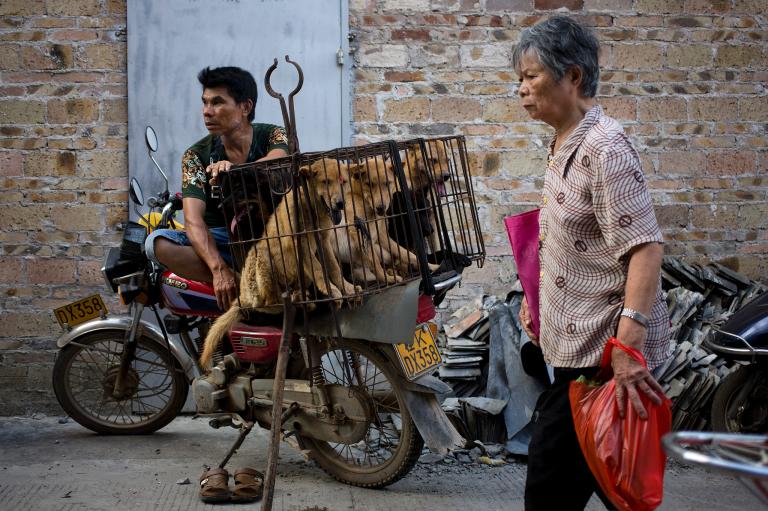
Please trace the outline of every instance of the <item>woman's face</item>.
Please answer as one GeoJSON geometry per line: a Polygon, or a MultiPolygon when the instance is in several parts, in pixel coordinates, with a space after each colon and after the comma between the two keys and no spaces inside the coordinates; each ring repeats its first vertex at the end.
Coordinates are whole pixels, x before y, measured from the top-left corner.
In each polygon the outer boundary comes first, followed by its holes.
{"type": "Polygon", "coordinates": [[[573,85],[566,74],[560,82],[556,81],[551,73],[540,61],[536,53],[530,50],[523,53],[520,62],[519,79],[520,83],[518,94],[522,105],[533,119],[541,121],[558,128],[560,120],[566,118],[573,103],[573,85]]]}

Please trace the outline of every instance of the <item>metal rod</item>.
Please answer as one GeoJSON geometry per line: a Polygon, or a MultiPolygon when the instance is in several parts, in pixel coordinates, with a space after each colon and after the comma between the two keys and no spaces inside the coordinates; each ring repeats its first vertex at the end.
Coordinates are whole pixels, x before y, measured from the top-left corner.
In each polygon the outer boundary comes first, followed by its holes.
{"type": "Polygon", "coordinates": [[[274,494],[274,489],[280,443],[281,423],[278,418],[282,417],[283,392],[289,355],[289,347],[294,325],[295,311],[290,292],[284,292],[283,297],[284,312],[283,327],[274,379],[272,396],[273,404],[272,408],[271,435],[267,468],[264,483],[264,490],[261,511],[271,511],[274,494]]]}
{"type": "Polygon", "coordinates": [[[228,452],[225,457],[219,465],[219,468],[223,469],[230,459],[239,448],[242,444],[247,435],[250,433],[254,425],[255,424],[251,422],[247,422],[241,426],[239,435],[237,439],[228,452]]]}

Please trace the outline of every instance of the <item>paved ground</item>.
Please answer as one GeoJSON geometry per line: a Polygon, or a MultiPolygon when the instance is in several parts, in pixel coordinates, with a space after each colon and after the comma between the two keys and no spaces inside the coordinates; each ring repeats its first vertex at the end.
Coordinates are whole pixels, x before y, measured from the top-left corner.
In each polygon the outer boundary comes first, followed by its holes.
{"type": "MultiPolygon", "coordinates": [[[[96,510],[172,510],[189,511],[216,508],[198,501],[195,484],[203,464],[223,455],[235,433],[233,429],[211,430],[206,421],[182,417],[155,435],[140,437],[104,437],[93,434],[71,421],[60,425],[56,417],[39,418],[0,418],[0,509],[17,511],[28,510],[85,511],[96,510]],[[175,483],[188,477],[192,484],[180,485],[175,483]]],[[[409,476],[384,490],[364,490],[337,483],[311,463],[306,463],[298,452],[283,444],[273,509],[277,511],[355,511],[429,510],[464,511],[523,510],[522,490],[525,473],[524,463],[492,468],[481,465],[418,465],[409,476]]],[[[661,510],[736,510],[761,509],[756,500],[735,480],[680,466],[671,466],[667,474],[665,501],[661,510]]],[[[266,431],[254,431],[231,463],[231,467],[247,464],[263,469],[268,438],[266,431]]],[[[218,508],[259,509],[259,503],[222,506],[218,508]]],[[[603,509],[594,499],[589,509],[603,509]]]]}

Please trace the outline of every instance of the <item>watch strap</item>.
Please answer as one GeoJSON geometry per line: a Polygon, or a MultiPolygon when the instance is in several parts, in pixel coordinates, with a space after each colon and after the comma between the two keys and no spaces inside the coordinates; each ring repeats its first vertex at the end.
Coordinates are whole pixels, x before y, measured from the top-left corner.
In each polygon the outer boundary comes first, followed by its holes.
{"type": "Polygon", "coordinates": [[[629,318],[637,322],[643,326],[647,328],[649,324],[649,318],[641,313],[633,309],[624,307],[622,311],[621,315],[629,318]]]}

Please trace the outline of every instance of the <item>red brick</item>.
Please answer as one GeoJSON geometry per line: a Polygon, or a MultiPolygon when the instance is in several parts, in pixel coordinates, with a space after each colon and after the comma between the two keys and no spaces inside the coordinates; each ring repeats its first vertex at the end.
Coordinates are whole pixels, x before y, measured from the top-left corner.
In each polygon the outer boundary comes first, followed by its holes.
{"type": "Polygon", "coordinates": [[[2,151],[4,152],[0,152],[0,176],[21,176],[24,157],[22,153],[16,152],[2,151]]]}
{"type": "Polygon", "coordinates": [[[28,261],[28,270],[30,282],[34,284],[75,284],[75,276],[76,262],[73,260],[69,260],[58,258],[32,259],[28,261]]]}
{"type": "Polygon", "coordinates": [[[577,11],[582,9],[584,4],[583,0],[534,0],[534,8],[540,10],[554,10],[562,8],[565,8],[572,11],[577,11]]]}
{"type": "Polygon", "coordinates": [[[720,151],[710,153],[707,157],[707,174],[714,176],[723,176],[747,174],[755,174],[757,170],[756,152],[747,150],[741,150],[737,151],[720,151]]]}

